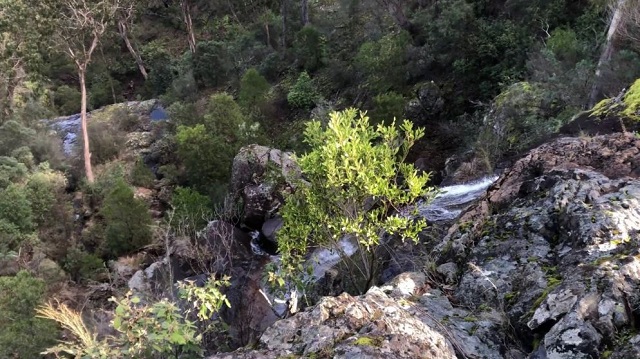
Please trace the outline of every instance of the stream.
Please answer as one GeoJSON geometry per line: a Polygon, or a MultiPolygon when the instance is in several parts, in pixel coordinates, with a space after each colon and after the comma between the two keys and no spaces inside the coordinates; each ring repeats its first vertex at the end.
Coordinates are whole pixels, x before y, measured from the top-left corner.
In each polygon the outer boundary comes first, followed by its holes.
{"type": "MultiPolygon", "coordinates": [[[[439,189],[437,195],[429,202],[423,201],[416,204],[418,216],[427,219],[429,223],[453,221],[474,201],[484,194],[488,187],[497,180],[498,176],[490,176],[467,183],[443,187],[439,189]]],[[[318,248],[312,252],[306,263],[313,269],[305,281],[316,282],[323,278],[326,272],[338,264],[342,259],[342,255],[351,256],[357,252],[358,246],[352,238],[344,237],[339,242],[340,251],[326,248],[318,248]]],[[[285,299],[271,298],[274,304],[273,308],[280,316],[284,315],[287,309],[286,303],[291,300],[290,297],[297,298],[298,294],[293,289],[285,299]]],[[[255,254],[266,254],[256,245],[252,245],[255,254]]],[[[273,262],[279,262],[279,256],[271,256],[273,262]]],[[[255,242],[259,233],[255,232],[252,236],[255,242]]],[[[269,294],[267,288],[263,288],[264,294],[269,294]]]]}

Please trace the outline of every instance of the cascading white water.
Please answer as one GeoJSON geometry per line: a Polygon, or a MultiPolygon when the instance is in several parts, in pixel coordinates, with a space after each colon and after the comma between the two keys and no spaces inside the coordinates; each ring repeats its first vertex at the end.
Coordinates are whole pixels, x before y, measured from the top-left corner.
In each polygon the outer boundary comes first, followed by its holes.
{"type": "Polygon", "coordinates": [[[448,221],[457,218],[468,205],[483,194],[491,184],[495,182],[498,177],[494,176],[491,177],[485,177],[476,181],[467,183],[443,187],[439,189],[439,192],[431,202],[425,203],[419,203],[417,207],[419,215],[431,222],[448,221]]]}

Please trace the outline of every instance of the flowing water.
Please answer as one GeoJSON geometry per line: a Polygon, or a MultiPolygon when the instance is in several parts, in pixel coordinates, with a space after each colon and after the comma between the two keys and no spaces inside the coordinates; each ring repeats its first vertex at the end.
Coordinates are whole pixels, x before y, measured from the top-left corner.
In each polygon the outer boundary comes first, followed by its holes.
{"type": "Polygon", "coordinates": [[[439,189],[439,192],[432,201],[419,203],[417,207],[419,216],[424,218],[431,222],[451,221],[457,218],[467,206],[484,194],[488,187],[496,181],[497,175],[490,177],[485,177],[476,181],[467,183],[443,187],[439,189]]]}
{"type": "MultiPolygon", "coordinates": [[[[483,178],[472,182],[444,187],[440,188],[435,198],[429,202],[418,203],[417,208],[418,216],[426,219],[430,222],[436,222],[451,221],[457,218],[467,206],[484,194],[488,187],[496,181],[497,176],[483,178]]],[[[344,237],[338,243],[339,250],[332,250],[325,248],[319,248],[313,251],[306,263],[313,269],[306,281],[315,282],[324,277],[325,273],[339,263],[345,255],[350,256],[357,252],[358,247],[352,238],[344,237]]],[[[287,305],[292,295],[296,296],[295,288],[287,294],[285,298],[275,298],[269,294],[267,288],[263,288],[264,292],[273,300],[275,311],[280,315],[284,315],[287,309],[287,305]]],[[[253,253],[264,254],[256,244],[253,253]]],[[[272,256],[272,260],[277,263],[279,260],[279,256],[272,256]]],[[[257,231],[253,236],[255,244],[258,235],[257,231]]]]}

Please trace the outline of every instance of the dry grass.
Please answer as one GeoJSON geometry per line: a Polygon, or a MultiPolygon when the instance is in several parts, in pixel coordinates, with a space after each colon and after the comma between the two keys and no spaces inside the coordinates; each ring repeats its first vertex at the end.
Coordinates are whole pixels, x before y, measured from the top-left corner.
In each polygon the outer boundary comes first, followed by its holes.
{"type": "Polygon", "coordinates": [[[71,333],[75,339],[74,341],[63,341],[60,345],[53,347],[47,349],[43,354],[54,354],[57,356],[61,351],[73,355],[80,355],[86,348],[97,348],[100,344],[97,339],[97,336],[88,329],[79,313],[71,309],[66,304],[49,302],[36,309],[37,317],[53,320],[62,326],[61,327],[71,333]]]}

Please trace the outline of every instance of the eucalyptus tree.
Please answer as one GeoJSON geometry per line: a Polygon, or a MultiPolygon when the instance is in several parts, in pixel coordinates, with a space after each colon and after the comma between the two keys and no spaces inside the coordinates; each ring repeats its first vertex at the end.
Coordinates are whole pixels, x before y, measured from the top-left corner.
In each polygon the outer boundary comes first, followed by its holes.
{"type": "Polygon", "coordinates": [[[88,67],[91,62],[93,54],[99,45],[100,40],[116,19],[116,15],[120,7],[120,0],[61,0],[58,4],[57,31],[55,35],[55,42],[59,50],[64,52],[72,61],[75,65],[78,75],[81,93],[81,128],[83,140],[83,153],[87,182],[94,183],[94,177],[91,162],[91,154],[87,126],[87,99],[86,78],[88,67]]]}
{"type": "Polygon", "coordinates": [[[125,0],[121,5],[116,13],[117,19],[118,34],[125,43],[128,50],[134,59],[141,73],[145,80],[148,79],[148,74],[143,60],[139,52],[135,48],[130,39],[129,30],[134,21],[137,10],[138,2],[134,0],[125,0]]]}

